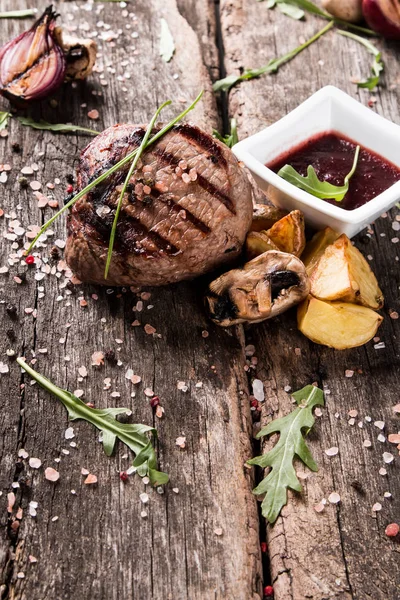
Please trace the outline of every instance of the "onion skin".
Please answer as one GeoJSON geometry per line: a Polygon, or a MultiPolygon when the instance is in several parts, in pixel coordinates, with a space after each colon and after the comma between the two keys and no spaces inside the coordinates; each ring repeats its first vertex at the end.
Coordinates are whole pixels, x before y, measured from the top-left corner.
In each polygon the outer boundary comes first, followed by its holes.
{"type": "Polygon", "coordinates": [[[398,0],[363,0],[362,8],[365,19],[370,27],[375,31],[387,39],[400,40],[400,5],[398,0]]]}
{"type": "Polygon", "coordinates": [[[0,49],[0,93],[13,102],[28,102],[41,99],[53,93],[63,83],[66,67],[66,62],[63,50],[58,43],[54,34],[56,14],[50,6],[28,31],[23,32],[0,49]]]}

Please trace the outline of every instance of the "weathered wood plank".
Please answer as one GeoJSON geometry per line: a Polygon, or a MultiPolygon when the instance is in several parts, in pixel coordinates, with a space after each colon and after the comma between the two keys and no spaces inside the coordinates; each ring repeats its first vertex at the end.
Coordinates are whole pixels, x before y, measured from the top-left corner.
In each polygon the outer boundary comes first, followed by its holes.
{"type": "MultiPolygon", "coordinates": [[[[133,476],[124,484],[118,474],[131,464],[124,448],[119,447],[116,458],[106,458],[92,428],[83,422],[74,424],[76,448],[63,436],[67,425],[65,410],[58,402],[22,376],[16,364],[10,363],[10,373],[1,375],[2,396],[1,427],[1,520],[3,532],[0,547],[2,598],[25,600],[44,597],[95,599],[168,598],[176,600],[259,599],[261,591],[257,509],[252,493],[251,472],[242,466],[251,453],[249,438],[249,412],[241,330],[226,332],[212,327],[203,314],[201,282],[154,290],[141,311],[132,311],[140,297],[127,290],[120,292],[84,286],[65,286],[65,275],[48,274],[42,281],[34,281],[35,268],[29,268],[24,284],[17,285],[12,276],[26,268],[21,263],[0,277],[0,299],[17,305],[17,317],[13,324],[2,306],[4,329],[13,328],[16,340],[1,336],[1,360],[9,364],[4,352],[10,347],[30,360],[36,355],[35,367],[65,389],[83,389],[85,401],[94,401],[97,407],[118,405],[132,408],[134,422],[156,423],[159,434],[158,454],[161,468],[169,473],[172,481],[161,496],[133,476]],[[19,529],[6,536],[6,497],[13,480],[18,484],[13,520],[19,507],[24,510],[19,529]],[[162,420],[156,419],[143,392],[148,386],[159,396],[166,413],[162,420]],[[91,366],[92,352],[112,350],[121,364],[108,360],[99,369],[91,366]],[[21,448],[43,461],[38,471],[16,457],[21,448]],[[56,485],[44,480],[44,467],[57,467],[61,475],[56,485]],[[97,486],[83,485],[82,467],[98,476],[97,486]],[[142,383],[135,387],[124,377],[128,367],[142,377],[142,383]],[[158,330],[155,336],[147,335],[142,328],[147,322],[158,330]],[[28,516],[30,501],[38,502],[37,517],[28,516]],[[186,449],[180,449],[174,441],[180,436],[186,436],[186,449]],[[178,380],[187,382],[188,392],[177,390],[178,380]],[[138,495],[146,490],[149,504],[143,505],[138,495]],[[78,367],[85,366],[89,376],[79,378],[78,367]],[[37,316],[26,314],[25,308],[36,308],[37,316]],[[109,390],[103,390],[105,378],[110,378],[109,390]],[[19,399],[20,381],[26,386],[19,399]],[[140,321],[138,328],[130,325],[135,319],[140,321]],[[81,307],[81,297],[89,306],[81,307]]],[[[145,122],[164,98],[173,97],[175,106],[162,117],[169,118],[205,86],[205,99],[191,117],[209,128],[218,121],[206,67],[213,61],[202,59],[198,37],[178,11],[174,0],[163,2],[142,0],[128,5],[126,12],[118,4],[93,5],[91,12],[71,2],[58,4],[63,23],[88,31],[96,30],[109,40],[117,32],[115,41],[100,40],[99,72],[86,84],[66,87],[57,95],[58,107],[46,101],[32,109],[33,116],[55,122],[72,122],[101,129],[118,121],[145,122]],[[177,44],[176,55],[168,66],[158,56],[159,16],[166,17],[177,44]],[[89,109],[98,109],[101,118],[94,124],[85,117],[89,109]]],[[[40,211],[30,189],[22,191],[17,182],[21,168],[34,162],[40,168],[33,178],[45,183],[61,178],[53,194],[60,202],[79,149],[88,141],[84,136],[59,136],[23,128],[13,119],[8,139],[0,139],[2,160],[13,167],[3,188],[1,206],[8,216],[14,212],[25,228],[51,216],[51,208],[40,211]],[[12,154],[11,143],[20,142],[23,154],[12,154]]],[[[4,42],[23,28],[20,21],[0,21],[0,42],[4,42]]],[[[46,258],[55,239],[65,239],[65,218],[54,224],[54,235],[39,253],[46,258]]],[[[12,242],[2,239],[2,266],[7,262],[12,242]]],[[[11,8],[35,4],[19,0],[11,8]]],[[[3,220],[3,231],[7,231],[8,217],[3,220]]],[[[204,19],[203,41],[208,30],[204,19]]],[[[204,16],[210,6],[204,1],[204,16]]]]}
{"type": "MultiPolygon", "coordinates": [[[[387,539],[383,531],[388,523],[398,520],[400,496],[399,458],[386,467],[388,476],[379,475],[384,450],[397,454],[394,446],[377,441],[379,430],[364,417],[385,421],[385,434],[399,430],[399,421],[392,412],[392,406],[398,402],[399,372],[399,322],[389,318],[389,310],[398,308],[398,246],[390,241],[398,235],[391,228],[397,212],[395,208],[387,218],[377,220],[370,234],[357,236],[356,244],[371,260],[386,296],[385,319],[378,336],[386,345],[385,349],[374,349],[374,342],[353,351],[337,352],[310,343],[296,331],[295,316],[291,315],[246,330],[246,343],[254,343],[258,360],[256,374],[264,381],[267,399],[262,414],[263,425],[272,418],[290,411],[293,405],[284,387],[289,386],[294,390],[315,381],[331,392],[326,397],[326,407],[309,440],[320,469],[319,474],[311,474],[299,466],[299,471],[304,474],[304,493],[300,496],[290,495],[290,501],[274,527],[267,529],[273,583],[277,600],[344,598],[363,600],[370,598],[385,600],[398,597],[399,567],[399,546],[387,539]],[[317,514],[313,507],[333,491],[340,493],[341,503],[337,506],[328,505],[323,513],[317,514]],[[339,446],[339,455],[332,458],[325,456],[324,449],[339,446]],[[354,426],[348,424],[350,409],[358,411],[354,426]],[[375,515],[371,510],[374,502],[381,502],[383,510],[375,515]],[[372,448],[363,448],[364,439],[372,440],[372,448]],[[384,491],[390,491],[394,497],[389,500],[383,498],[384,491]],[[345,378],[345,370],[355,371],[353,378],[345,378]]],[[[323,85],[334,84],[366,103],[371,94],[358,90],[350,81],[351,76],[363,77],[369,73],[370,57],[356,44],[330,33],[274,75],[245,83],[230,92],[229,111],[239,122],[239,138],[251,134],[282,117],[323,85]]],[[[281,56],[323,26],[323,21],[310,17],[304,22],[296,22],[252,0],[221,0],[221,17],[227,74],[241,69],[261,66],[274,56],[281,56]]],[[[399,51],[380,42],[386,67],[385,85],[375,96],[374,110],[399,123],[399,51]]]]}

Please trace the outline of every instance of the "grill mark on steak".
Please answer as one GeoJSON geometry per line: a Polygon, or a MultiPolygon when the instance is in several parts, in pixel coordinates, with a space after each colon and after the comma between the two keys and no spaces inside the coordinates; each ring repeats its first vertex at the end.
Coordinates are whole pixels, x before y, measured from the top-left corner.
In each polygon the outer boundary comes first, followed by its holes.
{"type": "Polygon", "coordinates": [[[184,218],[188,221],[195,227],[207,235],[211,232],[211,228],[205,223],[186,208],[173,200],[173,198],[169,197],[165,197],[156,190],[153,190],[149,198],[156,199],[166,204],[174,211],[178,213],[181,211],[184,211],[186,216],[184,218]],[[154,195],[154,192],[158,192],[158,195],[154,195]]]}
{"type": "Polygon", "coordinates": [[[174,127],[174,129],[186,138],[195,142],[203,150],[205,150],[211,154],[217,161],[213,161],[215,165],[219,161],[225,169],[227,166],[227,161],[219,145],[207,134],[202,131],[198,128],[186,123],[174,127]]]}
{"type": "MultiPolygon", "coordinates": [[[[203,176],[197,172],[197,177],[196,181],[191,183],[196,184],[196,183],[211,195],[225,205],[225,206],[232,214],[236,214],[235,208],[230,198],[203,176]]],[[[169,165],[178,166],[180,161],[186,159],[177,157],[168,152],[164,151],[159,148],[155,148],[152,152],[156,155],[164,162],[169,165]]]]}

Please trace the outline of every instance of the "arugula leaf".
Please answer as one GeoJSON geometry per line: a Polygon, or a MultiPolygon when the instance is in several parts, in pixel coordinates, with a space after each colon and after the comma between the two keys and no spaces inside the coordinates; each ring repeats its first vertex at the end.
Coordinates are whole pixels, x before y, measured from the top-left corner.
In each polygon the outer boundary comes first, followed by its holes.
{"type": "MultiPolygon", "coordinates": [[[[81,198],[91,191],[96,186],[109,177],[113,173],[117,171],[131,160],[132,160],[139,150],[136,148],[115,164],[86,186],[75,195],[54,215],[45,223],[44,223],[36,236],[31,243],[26,253],[28,255],[38,240],[42,235],[62,213],[69,209],[72,206],[81,198]]],[[[170,130],[192,110],[203,96],[204,90],[202,90],[191,104],[182,112],[161,129],[152,137],[148,141],[146,147],[147,147],[153,144],[170,130]]]]}
{"type": "Polygon", "coordinates": [[[213,136],[226,145],[231,148],[239,141],[237,131],[237,124],[236,119],[232,118],[230,125],[230,134],[227,134],[223,137],[217,130],[213,129],[213,136]]]}
{"type": "Polygon", "coordinates": [[[305,17],[304,16],[305,14],[303,10],[292,4],[288,2],[284,1],[285,2],[279,1],[277,5],[277,8],[284,14],[296,20],[300,20],[305,17]]]}
{"type": "Polygon", "coordinates": [[[309,385],[291,395],[299,405],[296,409],[284,417],[272,421],[258,433],[257,438],[268,436],[274,433],[280,434],[277,444],[265,454],[246,461],[251,465],[256,465],[263,468],[270,467],[269,473],[253,491],[255,495],[266,494],[261,506],[263,515],[270,524],[274,523],[279,515],[282,508],[287,502],[287,488],[298,492],[302,492],[302,487],[298,479],[292,462],[296,456],[312,471],[317,471],[318,468],[304,439],[303,434],[307,435],[315,422],[312,412],[314,407],[324,405],[324,395],[322,389],[309,385]]]}
{"type": "Polygon", "coordinates": [[[0,130],[2,130],[6,128],[8,124],[8,120],[10,116],[11,118],[11,114],[10,112],[6,112],[0,111],[0,130]]]}
{"type": "Polygon", "coordinates": [[[37,10],[38,9],[28,9],[24,10],[20,10],[10,11],[0,12],[0,18],[20,18],[31,17],[36,16],[37,10]]]}
{"type": "Polygon", "coordinates": [[[384,65],[382,59],[381,52],[368,40],[364,38],[353,33],[341,30],[337,30],[339,34],[354,40],[366,47],[370,54],[374,55],[374,60],[371,67],[372,74],[369,78],[364,81],[356,83],[359,88],[366,88],[371,91],[375,89],[380,82],[380,76],[384,69],[384,65]]]}
{"type": "Polygon", "coordinates": [[[168,474],[157,471],[157,461],[155,451],[149,439],[145,434],[150,433],[156,437],[157,433],[153,427],[141,424],[125,424],[118,421],[115,416],[127,412],[127,408],[117,408],[95,409],[90,408],[81,400],[71,393],[60,388],[30,367],[22,358],[17,358],[18,364],[36,381],[47,391],[55,395],[63,404],[68,412],[69,420],[83,419],[90,423],[102,432],[102,441],[104,450],[107,456],[111,455],[114,449],[117,438],[134,452],[136,456],[132,466],[140,466],[138,473],[142,476],[148,475],[153,485],[161,485],[167,483],[169,479],[168,474]]]}
{"type": "Polygon", "coordinates": [[[163,108],[171,103],[170,100],[163,103],[155,112],[148,126],[144,137],[134,157],[123,184],[116,209],[111,231],[105,269],[104,278],[106,281],[111,262],[119,215],[121,210],[123,199],[127,187],[133,172],[137,164],[146,148],[149,138],[154,126],[155,122],[163,108]]]}
{"type": "Polygon", "coordinates": [[[268,64],[258,69],[251,69],[247,70],[241,75],[230,75],[220,80],[216,81],[213,85],[214,92],[221,91],[228,91],[239,82],[249,80],[257,77],[263,74],[275,73],[279,70],[280,66],[292,59],[318,39],[333,27],[333,22],[331,22],[311,38],[304,43],[280,58],[271,59],[268,64]]]}
{"type": "Polygon", "coordinates": [[[278,175],[290,183],[320,199],[333,199],[339,202],[342,201],[348,191],[350,179],[353,176],[357,166],[360,149],[357,145],[352,167],[350,171],[345,177],[343,186],[336,186],[326,181],[319,180],[313,166],[309,165],[307,169],[307,176],[303,177],[290,165],[285,165],[279,170],[278,175]]]}
{"type": "Polygon", "coordinates": [[[164,61],[168,63],[172,58],[175,51],[175,43],[167,22],[163,17],[160,21],[161,23],[161,27],[160,50],[160,55],[164,61]]]}
{"type": "Polygon", "coordinates": [[[35,122],[32,118],[28,117],[17,117],[21,124],[25,126],[29,126],[35,129],[44,130],[48,130],[56,132],[75,132],[80,131],[92,135],[98,135],[99,132],[91,129],[71,124],[52,124],[42,120],[35,122]]]}

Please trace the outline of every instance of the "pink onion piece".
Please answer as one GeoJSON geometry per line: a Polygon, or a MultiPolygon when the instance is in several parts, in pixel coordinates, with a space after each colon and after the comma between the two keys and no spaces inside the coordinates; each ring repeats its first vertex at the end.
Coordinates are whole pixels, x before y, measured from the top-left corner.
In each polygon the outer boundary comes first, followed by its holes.
{"type": "Polygon", "coordinates": [[[400,40],[400,4],[399,0],[363,0],[362,8],[365,19],[370,27],[387,39],[400,40]]]}
{"type": "Polygon", "coordinates": [[[0,50],[0,93],[12,101],[31,101],[40,99],[51,94],[63,83],[66,67],[66,61],[62,47],[58,43],[54,31],[57,14],[53,10],[52,6],[49,6],[31,28],[6,44],[0,50]]]}

